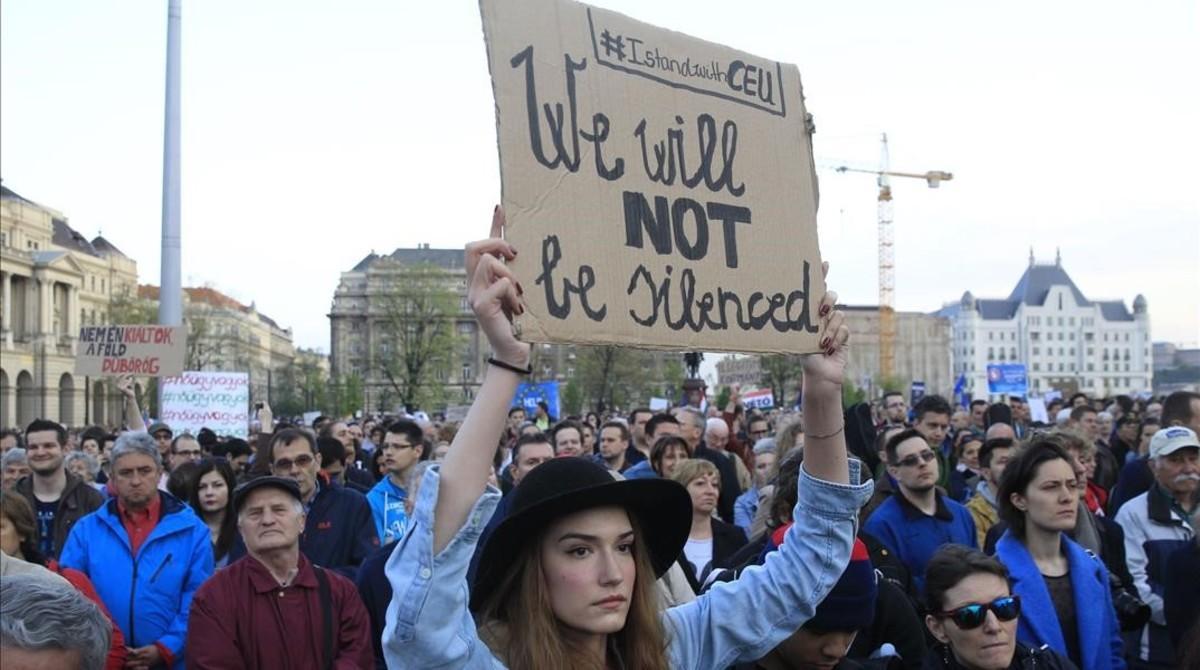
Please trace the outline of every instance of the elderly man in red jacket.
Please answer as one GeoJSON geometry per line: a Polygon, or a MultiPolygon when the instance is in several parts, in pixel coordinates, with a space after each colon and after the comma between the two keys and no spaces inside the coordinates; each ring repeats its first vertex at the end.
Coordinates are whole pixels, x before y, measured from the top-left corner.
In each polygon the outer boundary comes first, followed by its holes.
{"type": "Polygon", "coordinates": [[[266,476],[246,482],[234,492],[239,530],[249,554],[223,569],[201,586],[192,601],[187,642],[189,668],[305,669],[362,668],[374,665],[368,615],[352,582],[330,570],[313,565],[299,550],[299,538],[305,527],[305,514],[299,489],[293,479],[266,476]]]}

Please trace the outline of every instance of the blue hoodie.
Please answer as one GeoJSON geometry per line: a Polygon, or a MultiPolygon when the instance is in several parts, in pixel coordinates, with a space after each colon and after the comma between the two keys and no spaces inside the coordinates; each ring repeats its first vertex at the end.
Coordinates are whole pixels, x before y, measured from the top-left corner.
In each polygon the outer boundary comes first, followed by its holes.
{"type": "Polygon", "coordinates": [[[377,533],[381,544],[388,544],[400,538],[405,532],[407,525],[407,517],[404,504],[408,494],[405,489],[393,483],[390,477],[384,477],[368,492],[367,497],[374,519],[377,533]]]}

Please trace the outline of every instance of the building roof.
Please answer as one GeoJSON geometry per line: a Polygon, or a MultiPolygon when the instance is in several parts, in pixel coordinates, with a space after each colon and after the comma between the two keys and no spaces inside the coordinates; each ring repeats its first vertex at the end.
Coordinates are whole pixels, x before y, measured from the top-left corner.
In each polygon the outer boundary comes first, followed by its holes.
{"type": "Polygon", "coordinates": [[[114,245],[102,236],[99,235],[91,241],[91,244],[96,251],[100,254],[112,254],[127,257],[114,245]]]}
{"type": "MultiPolygon", "coordinates": [[[[190,302],[195,303],[205,304],[218,308],[236,311],[246,314],[254,313],[259,321],[279,330],[286,330],[275,321],[263,314],[259,313],[254,305],[244,305],[233,298],[211,287],[185,287],[184,290],[190,302]]],[[[159,296],[159,287],[154,285],[138,285],[138,297],[143,299],[158,300],[159,296]]]]}
{"type": "Polygon", "coordinates": [[[1008,320],[1013,318],[1021,305],[1043,306],[1051,288],[1055,286],[1065,286],[1074,298],[1076,305],[1080,307],[1098,306],[1104,319],[1108,321],[1134,321],[1134,316],[1122,301],[1089,301],[1057,261],[1053,264],[1039,264],[1032,262],[1032,255],[1031,262],[1007,299],[976,299],[968,290],[959,301],[945,305],[933,314],[948,317],[959,315],[964,309],[976,308],[984,320],[1008,320]]]}
{"type": "Polygon", "coordinates": [[[1043,305],[1051,287],[1058,285],[1067,286],[1075,299],[1077,306],[1083,307],[1091,305],[1060,265],[1057,263],[1053,265],[1047,264],[1031,264],[1027,269],[1008,297],[1008,301],[1030,305],[1039,306],[1043,305]]]}
{"type": "Polygon", "coordinates": [[[40,207],[40,205],[21,196],[2,184],[0,184],[0,199],[11,199],[20,201],[24,203],[40,207]]]}
{"type": "Polygon", "coordinates": [[[427,263],[443,269],[450,270],[461,269],[465,267],[464,251],[460,248],[450,249],[442,249],[430,248],[427,244],[414,248],[397,248],[392,253],[385,256],[378,255],[373,251],[366,256],[353,267],[351,272],[364,272],[376,261],[387,258],[403,265],[417,265],[427,263]]]}
{"type": "Polygon", "coordinates": [[[464,268],[465,255],[463,249],[433,249],[425,245],[417,248],[397,248],[389,257],[405,265],[413,265],[428,263],[444,269],[457,269],[464,268]]]}
{"type": "Polygon", "coordinates": [[[100,255],[93,245],[80,233],[68,225],[64,220],[54,217],[52,221],[53,231],[52,242],[57,246],[93,256],[99,257],[100,255]]]}

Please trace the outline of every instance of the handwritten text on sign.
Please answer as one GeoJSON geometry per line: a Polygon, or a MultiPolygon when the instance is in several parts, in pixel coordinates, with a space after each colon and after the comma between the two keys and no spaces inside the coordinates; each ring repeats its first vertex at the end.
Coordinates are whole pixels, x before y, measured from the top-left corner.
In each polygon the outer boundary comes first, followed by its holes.
{"type": "Polygon", "coordinates": [[[183,371],[186,348],[186,328],[152,325],[128,325],[124,326],[86,326],[81,329],[77,346],[76,373],[87,375],[115,375],[126,374],[152,376],[163,376],[177,374],[183,371]]]}
{"type": "Polygon", "coordinates": [[[249,377],[247,373],[225,372],[188,372],[162,380],[162,402],[163,410],[160,418],[177,432],[189,432],[194,435],[203,427],[208,427],[219,435],[228,435],[245,438],[248,434],[249,412],[249,377]]]}
{"type": "Polygon", "coordinates": [[[497,107],[501,166],[509,239],[523,253],[511,266],[526,288],[527,311],[517,322],[524,340],[716,350],[809,352],[818,349],[815,304],[824,290],[815,226],[816,187],[797,67],[773,62],[567,0],[484,0],[481,5],[497,107]]]}

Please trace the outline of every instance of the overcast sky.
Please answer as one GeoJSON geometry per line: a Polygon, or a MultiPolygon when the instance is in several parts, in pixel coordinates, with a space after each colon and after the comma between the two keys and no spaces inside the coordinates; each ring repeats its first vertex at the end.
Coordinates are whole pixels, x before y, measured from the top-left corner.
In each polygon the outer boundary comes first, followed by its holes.
{"type": "MultiPolygon", "coordinates": [[[[898,309],[932,311],[969,289],[978,297],[1006,297],[1027,265],[1030,246],[1040,261],[1051,261],[1060,247],[1064,266],[1089,299],[1149,299],[1153,338],[1197,346],[1200,336],[1200,207],[1198,203],[1200,17],[1192,0],[970,3],[946,1],[809,3],[607,0],[595,3],[645,21],[799,66],[818,132],[814,141],[818,160],[871,165],[877,160],[879,132],[889,133],[893,168],[912,171],[948,170],[956,177],[936,191],[915,180],[894,181],[898,309]]],[[[457,1],[419,3],[390,0],[192,0],[183,8],[183,269],[185,285],[212,285],[292,328],[298,345],[329,350],[328,309],[340,275],[367,254],[425,243],[454,248],[485,234],[499,189],[493,105],[477,3],[457,1]]],[[[115,0],[5,0],[0,9],[0,177],[15,192],[66,213],[72,226],[90,237],[99,232],[138,262],[142,282],[158,284],[166,2],[115,0]]],[[[834,265],[830,283],[848,304],[877,303],[875,187],[871,176],[821,172],[821,254],[834,265]]]]}

